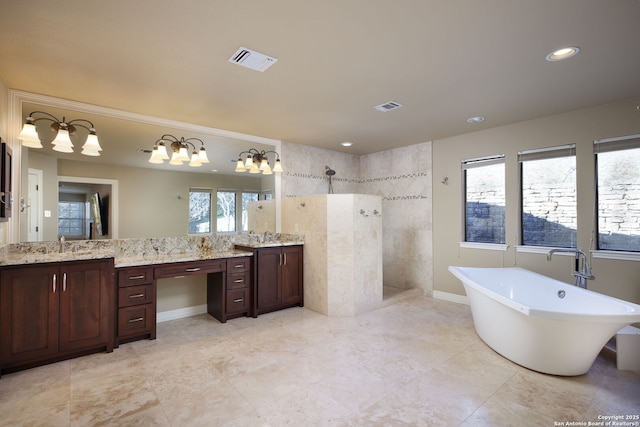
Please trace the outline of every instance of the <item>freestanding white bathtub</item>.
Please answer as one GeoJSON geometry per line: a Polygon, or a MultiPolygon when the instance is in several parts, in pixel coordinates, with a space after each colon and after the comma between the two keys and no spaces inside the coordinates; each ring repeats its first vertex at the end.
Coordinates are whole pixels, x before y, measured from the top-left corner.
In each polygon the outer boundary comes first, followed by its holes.
{"type": "Polygon", "coordinates": [[[602,348],[613,335],[624,326],[640,321],[640,305],[635,304],[567,284],[522,268],[477,268],[450,266],[449,271],[462,281],[468,297],[476,330],[480,338],[498,353],[516,363],[533,370],[549,374],[568,376],[582,375],[588,371],[602,348]]]}

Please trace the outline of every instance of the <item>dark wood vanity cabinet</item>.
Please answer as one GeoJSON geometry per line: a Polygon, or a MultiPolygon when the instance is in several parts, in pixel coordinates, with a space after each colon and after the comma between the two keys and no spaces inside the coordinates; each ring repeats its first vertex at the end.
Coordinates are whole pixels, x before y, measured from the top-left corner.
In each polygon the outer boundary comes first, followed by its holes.
{"type": "Polygon", "coordinates": [[[119,347],[120,343],[147,338],[156,339],[156,296],[157,288],[153,266],[138,267],[118,268],[116,277],[118,287],[117,298],[117,317],[115,345],[119,347]]]}
{"type": "Polygon", "coordinates": [[[75,261],[37,265],[4,267],[0,272],[0,371],[16,368],[33,366],[55,360],[59,360],[102,349],[111,352],[114,344],[112,322],[113,300],[113,258],[103,260],[75,261]]]}
{"type": "Polygon", "coordinates": [[[260,314],[295,306],[303,306],[303,246],[299,245],[261,248],[254,249],[254,274],[255,280],[253,304],[253,311],[254,317],[260,314]]]}
{"type": "Polygon", "coordinates": [[[208,274],[207,281],[207,310],[209,314],[223,323],[232,318],[242,316],[248,316],[252,315],[251,294],[251,257],[238,257],[226,259],[225,273],[213,274],[208,274]]]}

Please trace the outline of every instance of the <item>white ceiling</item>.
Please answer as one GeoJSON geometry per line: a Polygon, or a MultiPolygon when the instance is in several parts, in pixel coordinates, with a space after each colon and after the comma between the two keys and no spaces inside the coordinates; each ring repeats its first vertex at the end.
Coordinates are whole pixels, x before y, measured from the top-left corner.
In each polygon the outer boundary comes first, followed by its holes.
{"type": "MultiPolygon", "coordinates": [[[[19,1],[2,0],[0,19],[0,76],[8,87],[153,116],[357,154],[380,151],[596,105],[640,95],[640,0],[327,0],[313,2],[297,0],[178,0],[132,1],[41,0],[19,1]],[[241,45],[279,59],[271,68],[261,73],[228,62],[229,58],[241,45]],[[581,54],[564,62],[545,62],[548,52],[566,46],[579,46],[581,54]],[[382,114],[373,107],[393,99],[405,107],[382,114]],[[479,115],[487,118],[482,124],[468,124],[466,118],[479,115]],[[347,149],[338,143],[351,140],[355,145],[347,149]]],[[[130,144],[131,151],[141,147],[130,144]]],[[[113,148],[102,143],[105,151],[113,148]]]]}

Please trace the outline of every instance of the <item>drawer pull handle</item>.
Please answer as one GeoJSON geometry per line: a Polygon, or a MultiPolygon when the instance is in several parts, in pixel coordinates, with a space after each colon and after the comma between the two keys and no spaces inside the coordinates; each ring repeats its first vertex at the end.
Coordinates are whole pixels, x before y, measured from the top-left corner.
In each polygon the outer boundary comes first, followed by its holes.
{"type": "Polygon", "coordinates": [[[243,283],[244,281],[244,279],[238,279],[234,280],[234,283],[243,283]]]}
{"type": "Polygon", "coordinates": [[[63,292],[66,292],[67,282],[67,276],[66,272],[64,273],[63,274],[63,292]]]}
{"type": "Polygon", "coordinates": [[[132,323],[143,321],[144,319],[143,317],[139,317],[139,318],[132,319],[127,322],[132,323]]]}
{"type": "Polygon", "coordinates": [[[145,275],[139,275],[137,276],[129,276],[129,280],[137,280],[144,279],[145,277],[145,275]]]}
{"type": "Polygon", "coordinates": [[[233,267],[235,268],[243,268],[244,266],[244,264],[238,264],[233,267]]]}
{"type": "Polygon", "coordinates": [[[243,298],[237,298],[239,299],[234,299],[233,303],[234,301],[234,303],[238,303],[243,301],[243,298]]]}
{"type": "Polygon", "coordinates": [[[184,270],[187,272],[196,272],[201,270],[201,268],[188,268],[184,270]]]}
{"type": "Polygon", "coordinates": [[[56,293],[57,275],[57,274],[54,273],[53,276],[53,293],[56,293]]]}
{"type": "Polygon", "coordinates": [[[129,295],[129,297],[127,298],[132,299],[137,298],[141,298],[145,296],[145,294],[141,293],[137,294],[129,295]]]}

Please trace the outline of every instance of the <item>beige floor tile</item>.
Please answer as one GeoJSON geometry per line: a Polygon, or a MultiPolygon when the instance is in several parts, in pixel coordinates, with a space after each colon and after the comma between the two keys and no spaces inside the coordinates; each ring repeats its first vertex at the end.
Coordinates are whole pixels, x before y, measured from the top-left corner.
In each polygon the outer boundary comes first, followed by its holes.
{"type": "Polygon", "coordinates": [[[303,308],[294,308],[250,318],[237,318],[222,324],[206,314],[158,324],[158,339],[123,344],[111,353],[100,353],[2,376],[0,380],[0,426],[240,426],[245,427],[328,426],[552,426],[559,421],[597,421],[598,415],[631,415],[640,413],[640,372],[617,371],[613,360],[600,356],[588,374],[578,377],[558,377],[533,372],[508,360],[493,351],[476,335],[468,306],[419,296],[352,318],[330,318],[303,308]]]}

